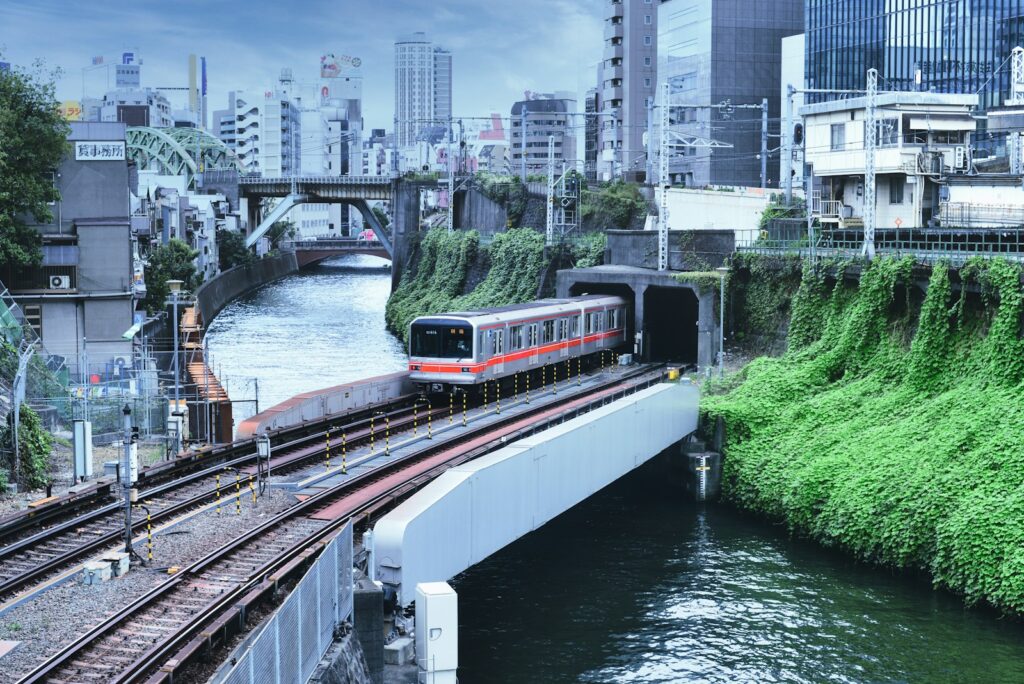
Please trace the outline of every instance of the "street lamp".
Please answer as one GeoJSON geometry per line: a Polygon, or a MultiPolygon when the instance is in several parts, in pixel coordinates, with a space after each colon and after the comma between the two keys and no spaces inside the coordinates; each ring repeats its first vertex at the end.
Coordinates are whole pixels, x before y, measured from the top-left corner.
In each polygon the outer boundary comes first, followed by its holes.
{"type": "Polygon", "coordinates": [[[730,269],[726,267],[719,267],[715,269],[720,274],[720,314],[718,362],[719,379],[724,378],[724,321],[725,299],[725,285],[726,277],[730,269]]]}
{"type": "Polygon", "coordinates": [[[172,414],[177,417],[175,441],[175,456],[179,453],[181,448],[182,428],[183,421],[181,419],[183,415],[180,409],[179,335],[178,314],[178,304],[183,280],[171,279],[165,282],[170,290],[173,310],[173,354],[174,376],[174,410],[172,414]]]}

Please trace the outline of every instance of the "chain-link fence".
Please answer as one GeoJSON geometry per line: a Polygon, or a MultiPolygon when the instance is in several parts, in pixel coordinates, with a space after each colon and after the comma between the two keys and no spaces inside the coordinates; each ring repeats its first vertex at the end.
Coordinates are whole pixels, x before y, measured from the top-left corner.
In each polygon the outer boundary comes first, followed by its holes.
{"type": "Polygon", "coordinates": [[[341,622],[350,618],[353,608],[353,579],[352,575],[353,545],[351,521],[327,546],[311,568],[222,680],[226,684],[261,684],[265,682],[307,682],[333,641],[335,629],[341,622]]]}

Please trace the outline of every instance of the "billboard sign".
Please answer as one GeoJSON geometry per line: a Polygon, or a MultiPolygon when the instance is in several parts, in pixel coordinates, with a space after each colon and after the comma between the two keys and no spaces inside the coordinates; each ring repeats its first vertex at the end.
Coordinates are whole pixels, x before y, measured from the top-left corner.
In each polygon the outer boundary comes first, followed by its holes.
{"type": "Polygon", "coordinates": [[[75,147],[75,159],[79,161],[124,161],[126,158],[126,145],[124,140],[119,141],[77,141],[74,143],[75,147]]]}
{"type": "Polygon", "coordinates": [[[135,62],[135,52],[124,52],[122,55],[122,65],[129,65],[135,62]]]}
{"type": "Polygon", "coordinates": [[[68,121],[78,121],[81,119],[82,111],[81,103],[77,101],[66,100],[61,103],[59,107],[59,112],[62,118],[68,121]]]}
{"type": "Polygon", "coordinates": [[[321,78],[336,78],[345,73],[353,71],[361,67],[361,58],[344,55],[342,56],[336,56],[331,53],[321,56],[320,64],[321,78]]]}

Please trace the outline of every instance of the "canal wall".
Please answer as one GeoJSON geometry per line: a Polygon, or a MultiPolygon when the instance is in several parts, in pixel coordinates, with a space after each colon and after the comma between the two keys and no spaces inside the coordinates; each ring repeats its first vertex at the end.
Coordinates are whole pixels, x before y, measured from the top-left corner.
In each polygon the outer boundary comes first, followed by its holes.
{"type": "Polygon", "coordinates": [[[208,325],[221,310],[234,299],[252,290],[297,271],[298,267],[295,252],[283,252],[259,260],[251,264],[236,267],[223,272],[199,287],[196,293],[196,300],[204,323],[208,325]]]}
{"type": "Polygon", "coordinates": [[[239,424],[236,431],[236,439],[247,439],[263,432],[273,432],[305,423],[319,421],[329,416],[341,414],[372,405],[387,403],[416,390],[407,372],[399,372],[300,394],[255,415],[239,424]]]}
{"type": "MultiPolygon", "coordinates": [[[[725,499],[744,509],[783,522],[791,531],[875,564],[930,574],[935,585],[960,593],[968,604],[986,603],[1010,614],[1024,614],[1024,433],[1024,341],[1020,335],[1024,296],[1019,265],[999,261],[977,262],[957,271],[939,265],[921,282],[922,270],[910,261],[879,258],[869,264],[830,264],[804,269],[789,303],[786,352],[776,358],[760,357],[723,384],[709,389],[702,398],[702,424],[713,425],[719,417],[725,422],[722,492],[725,499]]],[[[753,309],[773,309],[771,302],[754,295],[746,304],[753,309]]],[[[750,317],[739,307],[733,314],[738,321],[750,317]]],[[[747,269],[762,267],[747,260],[747,269]]]]}

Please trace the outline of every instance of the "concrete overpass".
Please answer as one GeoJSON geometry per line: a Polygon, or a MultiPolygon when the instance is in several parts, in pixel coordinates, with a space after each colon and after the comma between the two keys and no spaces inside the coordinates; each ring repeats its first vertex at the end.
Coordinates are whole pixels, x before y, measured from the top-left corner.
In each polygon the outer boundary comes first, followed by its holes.
{"type": "Polygon", "coordinates": [[[359,238],[343,238],[331,237],[329,238],[317,238],[291,241],[282,243],[280,248],[295,252],[299,269],[332,257],[350,254],[363,254],[380,257],[389,260],[393,257],[379,240],[366,240],[359,238]]]}

